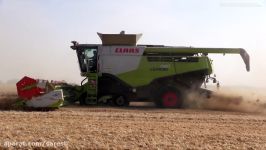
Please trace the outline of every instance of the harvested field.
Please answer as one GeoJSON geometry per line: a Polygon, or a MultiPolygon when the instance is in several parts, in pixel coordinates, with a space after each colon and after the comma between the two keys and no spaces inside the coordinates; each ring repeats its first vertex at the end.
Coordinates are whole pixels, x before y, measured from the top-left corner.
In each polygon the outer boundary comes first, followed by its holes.
{"type": "MultiPolygon", "coordinates": [[[[24,148],[35,147],[37,143],[41,143],[54,142],[58,148],[124,148],[128,149],[137,148],[162,148],[166,149],[171,148],[178,148],[185,149],[189,148],[204,149],[221,149],[225,148],[242,149],[266,149],[266,116],[262,114],[252,114],[236,112],[209,111],[205,110],[185,110],[163,109],[140,107],[126,108],[128,109],[118,108],[97,108],[73,107],[73,106],[54,111],[45,112],[0,111],[1,120],[0,125],[0,136],[1,147],[7,147],[7,144],[18,144],[22,142],[28,142],[24,148]]],[[[45,145],[44,148],[54,148],[53,146],[45,145]]],[[[17,147],[24,145],[13,145],[17,147]]]]}
{"type": "Polygon", "coordinates": [[[117,149],[170,149],[266,149],[266,116],[264,112],[256,112],[244,111],[240,109],[235,112],[232,109],[229,111],[198,109],[158,109],[149,104],[135,103],[131,107],[127,108],[99,107],[90,107],[70,106],[62,108],[58,110],[45,112],[5,110],[0,111],[1,122],[0,123],[0,148],[18,148],[27,149],[31,148],[46,149],[54,149],[58,148],[67,149],[85,149],[89,148],[104,149],[114,148],[117,149]]]}

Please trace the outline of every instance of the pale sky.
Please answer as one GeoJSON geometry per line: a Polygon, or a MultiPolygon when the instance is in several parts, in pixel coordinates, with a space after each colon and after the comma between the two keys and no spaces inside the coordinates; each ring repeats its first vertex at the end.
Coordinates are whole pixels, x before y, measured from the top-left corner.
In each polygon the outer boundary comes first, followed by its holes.
{"type": "Polygon", "coordinates": [[[122,29],[129,33],[144,33],[138,44],[160,44],[174,46],[215,47],[224,47],[243,48],[247,50],[251,57],[251,72],[246,72],[244,64],[240,56],[236,55],[217,56],[211,55],[214,61],[214,69],[217,76],[222,85],[227,85],[261,87],[266,87],[266,0],[151,0],[72,0],[0,0],[0,62],[1,76],[0,80],[19,79],[25,75],[31,76],[37,78],[61,80],[78,83],[82,80],[79,69],[75,52],[68,47],[71,45],[70,41],[75,40],[81,43],[101,43],[96,32],[109,33],[119,33],[122,29]]]}

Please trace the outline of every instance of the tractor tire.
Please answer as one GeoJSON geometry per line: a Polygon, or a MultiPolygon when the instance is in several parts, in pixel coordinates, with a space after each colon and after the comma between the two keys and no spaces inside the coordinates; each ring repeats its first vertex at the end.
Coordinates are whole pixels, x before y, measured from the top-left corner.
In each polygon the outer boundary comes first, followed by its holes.
{"type": "Polygon", "coordinates": [[[86,98],[87,94],[85,93],[81,95],[79,99],[79,104],[82,106],[86,106],[87,105],[86,100],[86,98]]]}
{"type": "Polygon", "coordinates": [[[85,98],[81,98],[79,99],[79,103],[81,106],[85,106],[86,105],[85,98]]]}
{"type": "Polygon", "coordinates": [[[156,106],[162,108],[181,108],[183,103],[183,100],[182,93],[177,89],[175,87],[167,86],[167,87],[160,89],[159,92],[155,92],[157,93],[154,98],[156,106]]]}
{"type": "Polygon", "coordinates": [[[125,96],[121,95],[117,96],[116,95],[113,99],[113,104],[114,102],[115,106],[122,107],[128,107],[129,106],[129,102],[126,98],[125,96]]]}

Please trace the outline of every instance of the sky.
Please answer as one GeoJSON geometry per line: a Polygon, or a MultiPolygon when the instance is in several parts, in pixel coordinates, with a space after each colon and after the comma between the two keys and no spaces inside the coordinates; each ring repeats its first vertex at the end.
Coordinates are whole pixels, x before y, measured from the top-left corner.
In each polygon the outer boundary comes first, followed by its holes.
{"type": "Polygon", "coordinates": [[[71,41],[75,40],[81,43],[88,43],[92,44],[101,42],[96,33],[96,32],[107,33],[119,33],[122,29],[128,33],[144,33],[138,44],[155,44],[177,46],[210,47],[241,48],[246,49],[251,58],[251,72],[246,72],[244,63],[239,55],[209,55],[213,60],[215,74],[222,85],[239,86],[266,87],[266,19],[266,0],[165,0],[144,0],[140,1],[134,0],[29,0],[0,0],[0,66],[1,76],[0,80],[5,81],[13,79],[19,79],[26,75],[37,78],[60,80],[65,80],[69,82],[79,83],[82,79],[78,65],[75,51],[70,49],[71,41]]]}

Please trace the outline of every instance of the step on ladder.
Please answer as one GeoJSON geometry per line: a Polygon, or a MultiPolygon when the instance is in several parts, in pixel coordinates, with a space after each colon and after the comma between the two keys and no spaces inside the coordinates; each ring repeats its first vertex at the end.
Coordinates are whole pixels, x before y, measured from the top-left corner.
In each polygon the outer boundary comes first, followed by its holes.
{"type": "Polygon", "coordinates": [[[97,73],[90,73],[87,75],[88,79],[88,83],[87,92],[86,103],[89,104],[97,104],[97,94],[98,82],[98,78],[97,73]]]}

